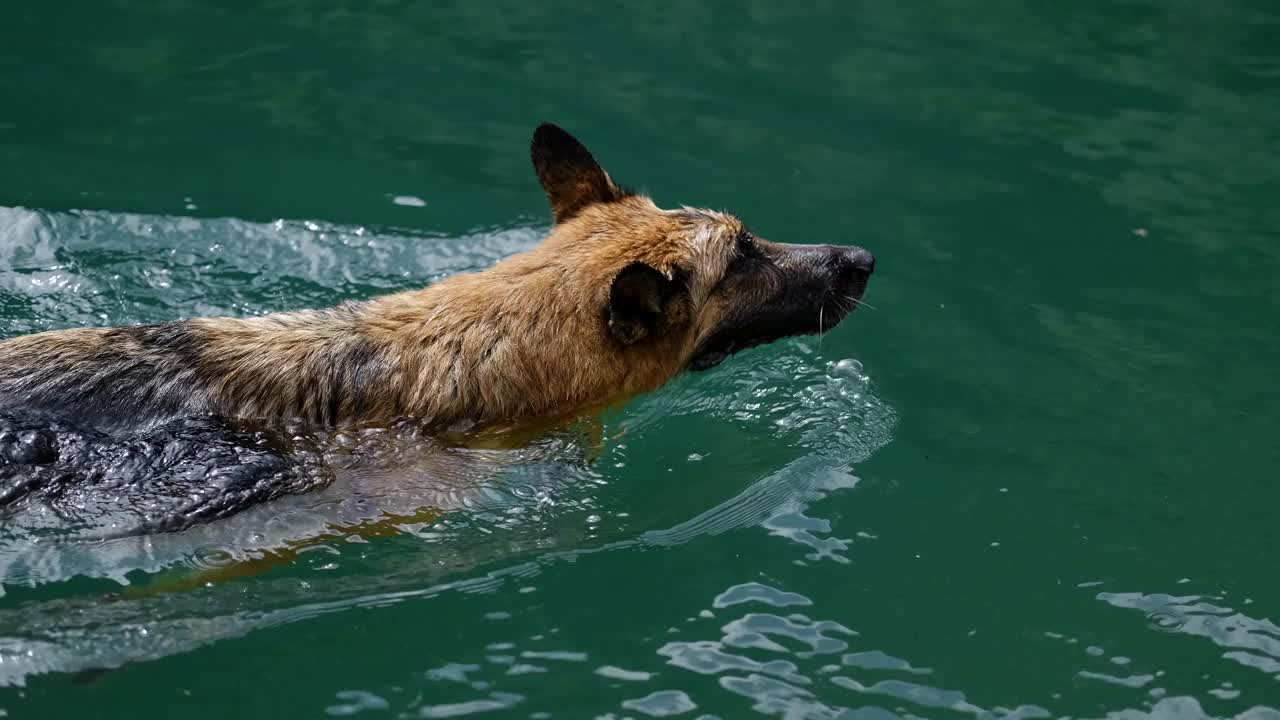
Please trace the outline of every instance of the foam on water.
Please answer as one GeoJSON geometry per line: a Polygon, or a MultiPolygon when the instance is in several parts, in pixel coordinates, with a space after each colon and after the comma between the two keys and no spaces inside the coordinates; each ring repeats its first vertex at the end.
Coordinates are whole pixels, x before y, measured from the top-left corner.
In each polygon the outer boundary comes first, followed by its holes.
{"type": "Polygon", "coordinates": [[[77,325],[107,325],[165,321],[179,317],[256,314],[307,307],[320,307],[348,299],[408,288],[458,272],[483,268],[506,256],[533,247],[544,234],[541,228],[520,226],[453,237],[398,231],[394,233],[305,221],[279,221],[267,224],[238,220],[151,216],[90,211],[59,213],[0,207],[0,334],[7,336],[77,325]]]}

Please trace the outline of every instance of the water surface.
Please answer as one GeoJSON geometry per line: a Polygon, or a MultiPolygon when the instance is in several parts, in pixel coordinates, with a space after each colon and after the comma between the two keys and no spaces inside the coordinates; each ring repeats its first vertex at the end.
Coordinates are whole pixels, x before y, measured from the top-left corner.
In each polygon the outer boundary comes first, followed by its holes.
{"type": "MultiPolygon", "coordinates": [[[[698,2],[591,8],[569,3],[149,3],[121,0],[14,9],[0,58],[0,333],[318,306],[408,287],[487,264],[538,241],[548,217],[524,150],[538,120],[554,120],[581,136],[619,181],[652,192],[659,203],[731,208],[771,240],[863,244],[878,256],[865,308],[828,336],[758,348],[607,415],[601,457],[584,465],[578,436],[552,437],[455,498],[455,510],[364,543],[339,537],[254,576],[138,598],[128,592],[253,550],[254,518],[198,533],[37,558],[21,538],[0,542],[6,592],[0,602],[0,708],[13,717],[377,717],[1184,718],[1280,717],[1280,573],[1276,573],[1280,282],[1280,8],[1255,0],[1201,6],[1140,0],[1089,5],[698,2]]],[[[308,522],[352,509],[334,492],[262,514],[308,522]]]]}

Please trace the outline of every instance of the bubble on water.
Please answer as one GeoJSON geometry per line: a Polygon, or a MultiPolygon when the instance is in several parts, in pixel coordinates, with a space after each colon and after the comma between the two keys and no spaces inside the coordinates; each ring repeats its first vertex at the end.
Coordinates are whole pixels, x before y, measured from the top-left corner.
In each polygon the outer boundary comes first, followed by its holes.
{"type": "Polygon", "coordinates": [[[830,368],[829,373],[832,377],[838,378],[861,379],[863,375],[863,366],[861,362],[855,359],[850,358],[846,358],[833,363],[830,368]]]}
{"type": "Polygon", "coordinates": [[[426,206],[426,201],[418,197],[410,195],[397,195],[392,198],[393,203],[400,206],[420,208],[426,206]]]}

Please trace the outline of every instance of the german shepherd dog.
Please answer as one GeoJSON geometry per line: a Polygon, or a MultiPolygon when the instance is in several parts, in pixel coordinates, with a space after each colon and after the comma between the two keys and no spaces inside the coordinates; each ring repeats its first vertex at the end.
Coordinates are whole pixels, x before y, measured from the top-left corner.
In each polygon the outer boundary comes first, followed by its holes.
{"type": "Polygon", "coordinates": [[[100,443],[157,427],[178,438],[193,423],[214,423],[228,432],[274,424],[337,427],[411,419],[425,427],[513,425],[584,413],[658,388],[683,370],[706,371],[736,352],[780,338],[830,330],[858,305],[874,268],[873,256],[861,247],[778,244],[755,236],[738,217],[708,209],[660,209],[648,197],[622,189],[573,135],[545,123],[533,133],[530,156],[555,218],[553,227],[540,245],[482,271],[454,276],[425,288],[332,307],[247,318],[205,318],[131,327],[66,329],[0,340],[0,508],[62,475],[34,470],[92,459],[91,444],[67,441],[71,427],[100,443]],[[44,431],[30,418],[40,418],[56,431],[44,431]]]}

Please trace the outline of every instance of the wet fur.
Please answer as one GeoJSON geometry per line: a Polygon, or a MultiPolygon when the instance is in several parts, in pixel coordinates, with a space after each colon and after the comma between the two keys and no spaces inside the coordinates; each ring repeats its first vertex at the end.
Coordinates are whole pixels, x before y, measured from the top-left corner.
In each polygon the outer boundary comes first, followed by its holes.
{"type": "Polygon", "coordinates": [[[813,332],[824,311],[837,321],[853,307],[841,296],[860,294],[864,285],[832,280],[844,267],[840,249],[797,250],[753,239],[744,265],[746,229],[738,218],[704,209],[661,210],[649,198],[621,190],[580,144],[561,129],[545,124],[535,133],[531,156],[557,222],[543,244],[480,272],[455,276],[425,288],[330,308],[247,318],[211,318],[135,327],[54,331],[0,341],[0,409],[66,416],[98,430],[130,429],[195,415],[274,421],[298,419],[313,425],[380,422],[408,416],[446,427],[462,421],[483,425],[565,414],[655,389],[687,367],[711,366],[728,353],[788,334],[813,332]]]}

